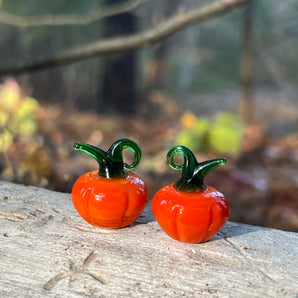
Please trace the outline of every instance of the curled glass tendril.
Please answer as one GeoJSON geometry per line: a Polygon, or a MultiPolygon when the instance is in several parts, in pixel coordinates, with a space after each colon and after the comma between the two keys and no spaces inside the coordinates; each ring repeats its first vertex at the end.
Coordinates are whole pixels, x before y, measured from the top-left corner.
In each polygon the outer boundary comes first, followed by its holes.
{"type": "Polygon", "coordinates": [[[129,139],[120,139],[112,144],[110,148],[106,151],[94,146],[85,143],[79,142],[74,145],[74,149],[78,151],[82,151],[88,154],[94,158],[98,162],[99,166],[99,175],[106,178],[122,178],[126,176],[125,170],[131,170],[135,168],[139,163],[141,159],[142,153],[139,145],[135,142],[129,139]],[[128,149],[132,151],[134,155],[134,159],[132,163],[128,164],[123,162],[123,149],[128,149]]]}
{"type": "Polygon", "coordinates": [[[167,155],[167,161],[170,167],[176,170],[182,170],[182,177],[174,185],[175,189],[187,192],[191,192],[207,188],[204,183],[204,178],[209,172],[217,167],[226,163],[226,159],[224,158],[208,160],[203,162],[199,163],[194,155],[191,150],[184,146],[178,145],[170,149],[167,155]],[[184,161],[182,164],[179,164],[174,161],[174,157],[178,154],[183,155],[184,161]]]}

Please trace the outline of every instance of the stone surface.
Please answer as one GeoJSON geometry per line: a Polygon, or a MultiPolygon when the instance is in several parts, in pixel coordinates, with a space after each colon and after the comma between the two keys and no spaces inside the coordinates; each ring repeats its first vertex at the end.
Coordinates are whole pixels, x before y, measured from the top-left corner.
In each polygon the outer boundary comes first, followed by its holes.
{"type": "Polygon", "coordinates": [[[228,222],[222,230],[206,244],[184,244],[171,239],[161,229],[152,216],[149,206],[132,226],[117,230],[111,230],[94,227],[85,222],[77,213],[72,205],[70,195],[49,191],[44,189],[0,182],[0,297],[184,297],[297,297],[298,260],[297,256],[298,234],[228,222]]]}

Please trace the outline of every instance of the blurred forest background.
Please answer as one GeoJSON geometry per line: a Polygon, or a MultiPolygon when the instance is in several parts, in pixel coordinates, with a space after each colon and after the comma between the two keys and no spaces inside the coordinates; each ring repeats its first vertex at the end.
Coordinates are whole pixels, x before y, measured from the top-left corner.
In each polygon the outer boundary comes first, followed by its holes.
{"type": "Polygon", "coordinates": [[[137,141],[143,149],[143,159],[135,172],[147,182],[151,198],[160,187],[177,180],[181,173],[170,169],[166,162],[167,151],[175,144],[186,145],[194,151],[199,161],[225,156],[229,162],[208,175],[205,182],[216,187],[227,196],[231,207],[230,220],[294,231],[298,232],[298,80],[297,72],[298,24],[298,2],[294,0],[219,0],[214,2],[202,0],[77,0],[27,1],[1,0],[0,8],[0,180],[39,186],[58,191],[70,192],[74,181],[83,173],[97,168],[97,163],[85,154],[73,151],[73,144],[78,141],[86,142],[107,150],[116,139],[127,137],[137,141]],[[189,13],[194,13],[202,6],[207,12],[215,2],[225,8],[238,2],[242,4],[187,24],[189,13]],[[182,24],[167,35],[151,38],[168,20],[182,24]],[[132,36],[141,41],[135,44],[127,36],[132,36]],[[110,49],[99,52],[105,46],[110,49]]]}

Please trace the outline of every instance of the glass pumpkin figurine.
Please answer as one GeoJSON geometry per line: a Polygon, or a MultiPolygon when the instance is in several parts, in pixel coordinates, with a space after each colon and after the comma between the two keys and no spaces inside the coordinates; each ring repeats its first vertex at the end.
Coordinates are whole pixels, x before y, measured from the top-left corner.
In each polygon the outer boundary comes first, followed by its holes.
{"type": "Polygon", "coordinates": [[[72,190],[72,202],[79,214],[89,223],[96,226],[107,228],[122,228],[127,226],[134,222],[144,209],[148,201],[148,192],[146,184],[141,178],[134,174],[125,170],[132,170],[139,164],[141,157],[141,149],[137,143],[129,139],[120,139],[112,144],[110,148],[106,151],[91,145],[83,143],[76,143],[73,149],[85,152],[94,158],[99,163],[99,169],[83,174],[75,183],[72,190]],[[123,162],[123,149],[130,149],[134,154],[134,161],[129,165],[123,162]]]}
{"type": "Polygon", "coordinates": [[[226,159],[216,159],[198,163],[193,153],[186,146],[175,146],[167,153],[167,159],[169,166],[176,170],[182,169],[182,178],[175,183],[170,184],[160,189],[155,195],[151,205],[152,211],[157,221],[164,231],[171,237],[182,242],[194,243],[205,242],[218,232],[225,224],[229,216],[229,205],[224,195],[214,188],[204,184],[204,177],[213,169],[220,165],[225,164],[226,159]],[[175,164],[174,157],[177,153],[184,157],[184,164],[175,164]]]}

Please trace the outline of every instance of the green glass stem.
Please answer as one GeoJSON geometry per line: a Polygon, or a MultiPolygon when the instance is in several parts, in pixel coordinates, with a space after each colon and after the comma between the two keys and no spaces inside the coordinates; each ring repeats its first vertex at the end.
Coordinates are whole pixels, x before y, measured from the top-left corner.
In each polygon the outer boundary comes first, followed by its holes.
{"type": "Polygon", "coordinates": [[[129,139],[120,139],[112,144],[110,148],[106,151],[89,144],[79,142],[74,145],[74,149],[78,151],[82,151],[88,154],[94,158],[98,162],[99,166],[99,176],[107,178],[122,178],[126,176],[125,170],[130,170],[135,168],[140,162],[142,153],[139,145],[135,142],[129,139]],[[134,154],[134,159],[131,165],[123,162],[123,149],[130,149],[134,154]]]}
{"type": "Polygon", "coordinates": [[[226,163],[226,159],[224,158],[210,160],[199,163],[194,155],[191,150],[184,146],[180,145],[172,147],[167,155],[167,160],[170,167],[176,170],[182,170],[182,177],[173,186],[178,190],[188,192],[193,192],[199,190],[205,189],[207,188],[204,182],[204,178],[209,172],[217,167],[226,163]],[[177,153],[184,157],[184,164],[178,164],[174,161],[174,157],[177,153]]]}

